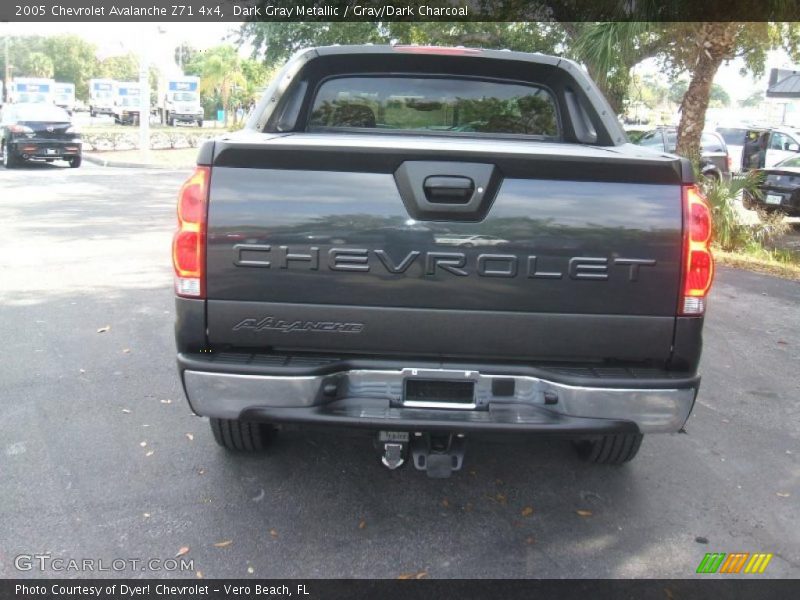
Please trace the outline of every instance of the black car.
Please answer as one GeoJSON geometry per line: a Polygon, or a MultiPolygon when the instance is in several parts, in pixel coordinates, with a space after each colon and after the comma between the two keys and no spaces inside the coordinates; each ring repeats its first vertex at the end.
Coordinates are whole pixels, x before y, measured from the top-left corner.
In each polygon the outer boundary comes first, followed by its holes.
{"type": "Polygon", "coordinates": [[[763,180],[759,185],[761,197],[757,197],[745,191],[743,195],[743,203],[746,208],[751,209],[759,208],[770,212],[782,212],[789,216],[800,216],[800,156],[795,156],[786,159],[769,168],[756,170],[755,172],[763,175],[763,180]]]}
{"type": "Polygon", "coordinates": [[[3,164],[6,168],[12,168],[27,160],[44,160],[50,162],[57,160],[66,160],[72,168],[80,167],[82,158],[82,142],[80,134],[72,124],[69,114],[63,109],[51,104],[42,103],[30,104],[12,104],[4,106],[0,123],[0,143],[2,148],[3,164]]]}
{"type": "MultiPolygon", "coordinates": [[[[700,163],[702,174],[709,178],[720,180],[729,180],[731,176],[731,163],[727,146],[723,138],[719,133],[706,131],[701,134],[701,159],[700,163]]],[[[661,127],[645,133],[635,144],[670,153],[675,153],[677,140],[677,129],[673,127],[661,127]]]]}

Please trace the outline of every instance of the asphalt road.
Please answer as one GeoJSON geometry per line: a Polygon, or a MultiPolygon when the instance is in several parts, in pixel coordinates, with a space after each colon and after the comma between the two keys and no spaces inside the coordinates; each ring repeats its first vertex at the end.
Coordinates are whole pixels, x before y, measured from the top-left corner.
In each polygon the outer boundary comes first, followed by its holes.
{"type": "MultiPolygon", "coordinates": [[[[87,164],[79,170],[44,165],[0,173],[0,514],[0,577],[41,576],[40,570],[16,571],[15,556],[37,554],[66,559],[168,559],[188,548],[183,558],[194,561],[189,572],[125,570],[117,575],[236,577],[387,577],[424,573],[431,577],[690,577],[706,552],[774,552],[765,576],[787,577],[800,575],[800,319],[798,283],[720,268],[707,317],[702,390],[685,434],[648,436],[636,461],[621,468],[589,466],[575,459],[566,441],[534,439],[513,444],[471,439],[464,470],[447,480],[431,480],[409,467],[391,473],[381,467],[369,439],[300,432],[285,434],[267,457],[230,456],[214,445],[206,420],[191,416],[176,379],[172,333],[173,312],[169,250],[176,192],[185,172],[106,169],[87,164]]],[[[46,575],[93,575],[49,570],[46,575]]]]}

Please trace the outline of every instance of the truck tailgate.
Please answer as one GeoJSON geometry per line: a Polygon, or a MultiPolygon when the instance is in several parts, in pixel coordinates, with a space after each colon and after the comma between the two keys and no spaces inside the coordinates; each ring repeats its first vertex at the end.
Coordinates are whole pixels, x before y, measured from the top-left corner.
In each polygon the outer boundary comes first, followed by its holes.
{"type": "Polygon", "coordinates": [[[681,271],[682,225],[680,162],[675,157],[641,156],[622,149],[550,143],[399,136],[297,134],[270,138],[259,134],[240,142],[217,141],[210,190],[207,256],[207,315],[209,344],[297,351],[536,360],[668,359],[671,351],[681,271]],[[467,179],[484,194],[479,206],[465,207],[457,195],[467,179]]]}

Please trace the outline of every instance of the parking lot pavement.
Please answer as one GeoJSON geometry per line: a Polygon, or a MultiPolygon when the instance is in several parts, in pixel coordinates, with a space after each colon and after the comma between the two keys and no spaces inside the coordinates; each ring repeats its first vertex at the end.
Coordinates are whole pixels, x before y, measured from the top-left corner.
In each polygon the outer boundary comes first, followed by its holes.
{"type": "Polygon", "coordinates": [[[45,165],[0,173],[0,330],[4,341],[0,349],[0,577],[37,576],[40,572],[15,570],[15,556],[48,552],[53,557],[102,560],[183,558],[192,561],[186,572],[126,570],[66,575],[252,577],[393,577],[409,573],[434,577],[692,577],[705,552],[766,552],[775,554],[764,576],[795,577],[800,573],[800,529],[796,526],[800,488],[800,284],[722,268],[711,298],[707,321],[701,395],[684,434],[646,436],[639,458],[623,468],[588,466],[574,458],[566,440],[539,438],[504,444],[492,439],[471,439],[463,471],[446,480],[432,480],[408,467],[390,473],[381,466],[369,438],[287,431],[266,457],[231,456],[214,446],[206,421],[190,415],[177,381],[173,347],[170,248],[175,193],[186,172],[105,169],[90,165],[77,170],[45,165]]]}

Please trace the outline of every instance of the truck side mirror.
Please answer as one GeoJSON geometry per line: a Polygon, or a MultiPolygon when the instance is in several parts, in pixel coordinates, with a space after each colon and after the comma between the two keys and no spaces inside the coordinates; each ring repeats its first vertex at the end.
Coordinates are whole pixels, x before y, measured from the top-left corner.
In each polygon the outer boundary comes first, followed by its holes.
{"type": "Polygon", "coordinates": [[[800,146],[796,143],[787,143],[785,149],[792,152],[800,152],[800,146]]]}

